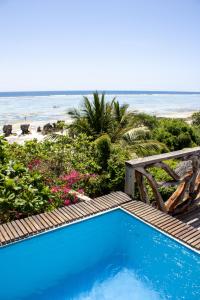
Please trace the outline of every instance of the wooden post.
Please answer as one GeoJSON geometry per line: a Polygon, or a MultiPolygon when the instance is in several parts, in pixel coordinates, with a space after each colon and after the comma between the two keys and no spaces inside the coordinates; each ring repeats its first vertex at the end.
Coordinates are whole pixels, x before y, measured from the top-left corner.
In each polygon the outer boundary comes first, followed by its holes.
{"type": "Polygon", "coordinates": [[[133,198],[134,198],[135,192],[135,169],[131,166],[127,164],[126,163],[125,179],[125,193],[127,194],[133,198]]]}

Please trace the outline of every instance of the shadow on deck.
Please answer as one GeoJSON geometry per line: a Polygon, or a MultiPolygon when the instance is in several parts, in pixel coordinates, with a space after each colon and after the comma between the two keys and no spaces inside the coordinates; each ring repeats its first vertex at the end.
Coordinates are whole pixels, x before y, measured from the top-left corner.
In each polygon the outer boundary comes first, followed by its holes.
{"type": "Polygon", "coordinates": [[[176,217],[176,218],[189,225],[192,226],[197,229],[200,230],[200,199],[199,201],[191,206],[190,210],[177,216],[176,217]]]}

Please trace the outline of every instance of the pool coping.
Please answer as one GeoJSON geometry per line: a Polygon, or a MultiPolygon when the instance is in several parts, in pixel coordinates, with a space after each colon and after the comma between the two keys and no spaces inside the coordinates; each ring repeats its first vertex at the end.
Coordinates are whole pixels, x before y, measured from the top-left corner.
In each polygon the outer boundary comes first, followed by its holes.
{"type": "Polygon", "coordinates": [[[47,233],[56,229],[83,221],[117,209],[120,209],[125,212],[134,217],[158,231],[182,244],[192,250],[200,254],[200,230],[196,229],[189,225],[140,201],[133,200],[126,194],[122,192],[113,192],[113,193],[85,202],[81,202],[70,206],[57,209],[51,212],[44,213],[18,220],[6,223],[0,225],[0,248],[7,246],[44,233],[47,233]]]}
{"type": "Polygon", "coordinates": [[[132,201],[121,205],[120,208],[131,215],[135,217],[144,223],[165,235],[172,239],[176,240],[176,241],[199,254],[200,254],[200,230],[197,229],[167,214],[140,201],[136,201],[132,201]]]}
{"type": "MultiPolygon", "coordinates": [[[[116,208],[112,210],[116,210],[118,209],[124,212],[132,217],[133,217],[146,225],[150,227],[156,231],[164,235],[165,236],[166,236],[172,240],[176,241],[177,243],[182,245],[183,246],[196,253],[199,255],[200,255],[200,250],[196,250],[198,249],[192,247],[181,240],[177,238],[176,238],[168,233],[163,231],[162,230],[147,222],[137,216],[132,213],[131,213],[125,209],[121,207],[118,208],[116,208]]],[[[108,212],[103,212],[106,213],[108,212]]]]}
{"type": "Polygon", "coordinates": [[[52,211],[39,214],[6,223],[0,224],[0,248],[26,239],[32,237],[36,236],[42,233],[45,233],[58,228],[71,224],[73,224],[78,221],[84,220],[103,213],[111,211],[116,208],[119,208],[121,204],[131,201],[131,197],[120,191],[116,192],[84,202],[80,202],[69,206],[59,208],[52,211]]]}

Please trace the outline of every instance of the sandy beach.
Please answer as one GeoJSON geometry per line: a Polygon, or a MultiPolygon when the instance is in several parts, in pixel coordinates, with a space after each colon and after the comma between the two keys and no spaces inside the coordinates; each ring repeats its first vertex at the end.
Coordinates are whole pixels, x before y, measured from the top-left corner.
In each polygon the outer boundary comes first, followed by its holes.
{"type": "MultiPolygon", "coordinates": [[[[34,122],[30,122],[18,123],[12,124],[13,129],[12,132],[13,134],[7,137],[6,136],[6,140],[10,143],[13,143],[24,144],[24,142],[29,141],[35,139],[39,142],[43,141],[45,138],[47,136],[40,132],[37,132],[37,129],[40,125],[41,129],[42,129],[45,124],[47,124],[47,122],[40,121],[36,121],[34,122]],[[23,135],[21,132],[20,125],[22,124],[30,124],[29,130],[30,132],[29,134],[23,135]]],[[[57,122],[55,119],[48,123],[50,123],[52,124],[57,122]]],[[[66,123],[69,124],[70,122],[68,119],[66,123]]],[[[2,127],[1,130],[3,127],[2,125],[2,127]]]]}
{"type": "MultiPolygon", "coordinates": [[[[29,141],[35,139],[39,142],[43,141],[45,138],[47,136],[40,132],[37,132],[37,129],[40,125],[41,129],[42,129],[45,124],[48,122],[44,121],[37,121],[31,122],[25,121],[27,122],[19,122],[12,124],[11,124],[13,129],[12,132],[13,134],[8,137],[6,137],[6,139],[9,143],[13,143],[24,144],[24,142],[29,141]],[[22,124],[30,124],[29,130],[30,132],[29,134],[23,135],[21,132],[20,125],[22,124]]],[[[177,113],[179,112],[175,112],[170,114],[159,115],[159,117],[176,118],[180,118],[184,119],[188,122],[186,123],[191,123],[191,117],[193,113],[194,112],[185,112],[177,113]]],[[[68,117],[65,121],[66,124],[70,124],[71,122],[69,118],[68,117]]],[[[52,120],[47,123],[55,123],[58,121],[56,120],[52,120]]],[[[2,125],[0,129],[2,133],[2,130],[3,126],[2,125]]]]}

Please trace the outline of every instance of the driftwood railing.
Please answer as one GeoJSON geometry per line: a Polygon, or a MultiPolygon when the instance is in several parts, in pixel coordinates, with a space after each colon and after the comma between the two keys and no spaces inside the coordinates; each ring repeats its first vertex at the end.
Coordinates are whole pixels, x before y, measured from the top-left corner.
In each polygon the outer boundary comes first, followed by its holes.
{"type": "Polygon", "coordinates": [[[125,192],[133,198],[135,197],[135,185],[137,185],[141,201],[145,202],[150,204],[145,182],[148,182],[153,192],[156,207],[161,210],[168,213],[175,214],[183,211],[188,208],[188,206],[198,198],[200,193],[200,147],[195,147],[197,148],[186,149],[163,154],[146,157],[128,161],[127,160],[126,165],[125,192]],[[177,187],[174,193],[164,202],[160,192],[159,191],[160,183],[156,182],[155,178],[151,174],[149,170],[147,170],[151,167],[158,167],[163,169],[172,179],[174,183],[177,187]],[[189,167],[187,167],[183,175],[178,174],[165,163],[165,161],[170,159],[180,159],[183,161],[187,161],[189,167]]]}

